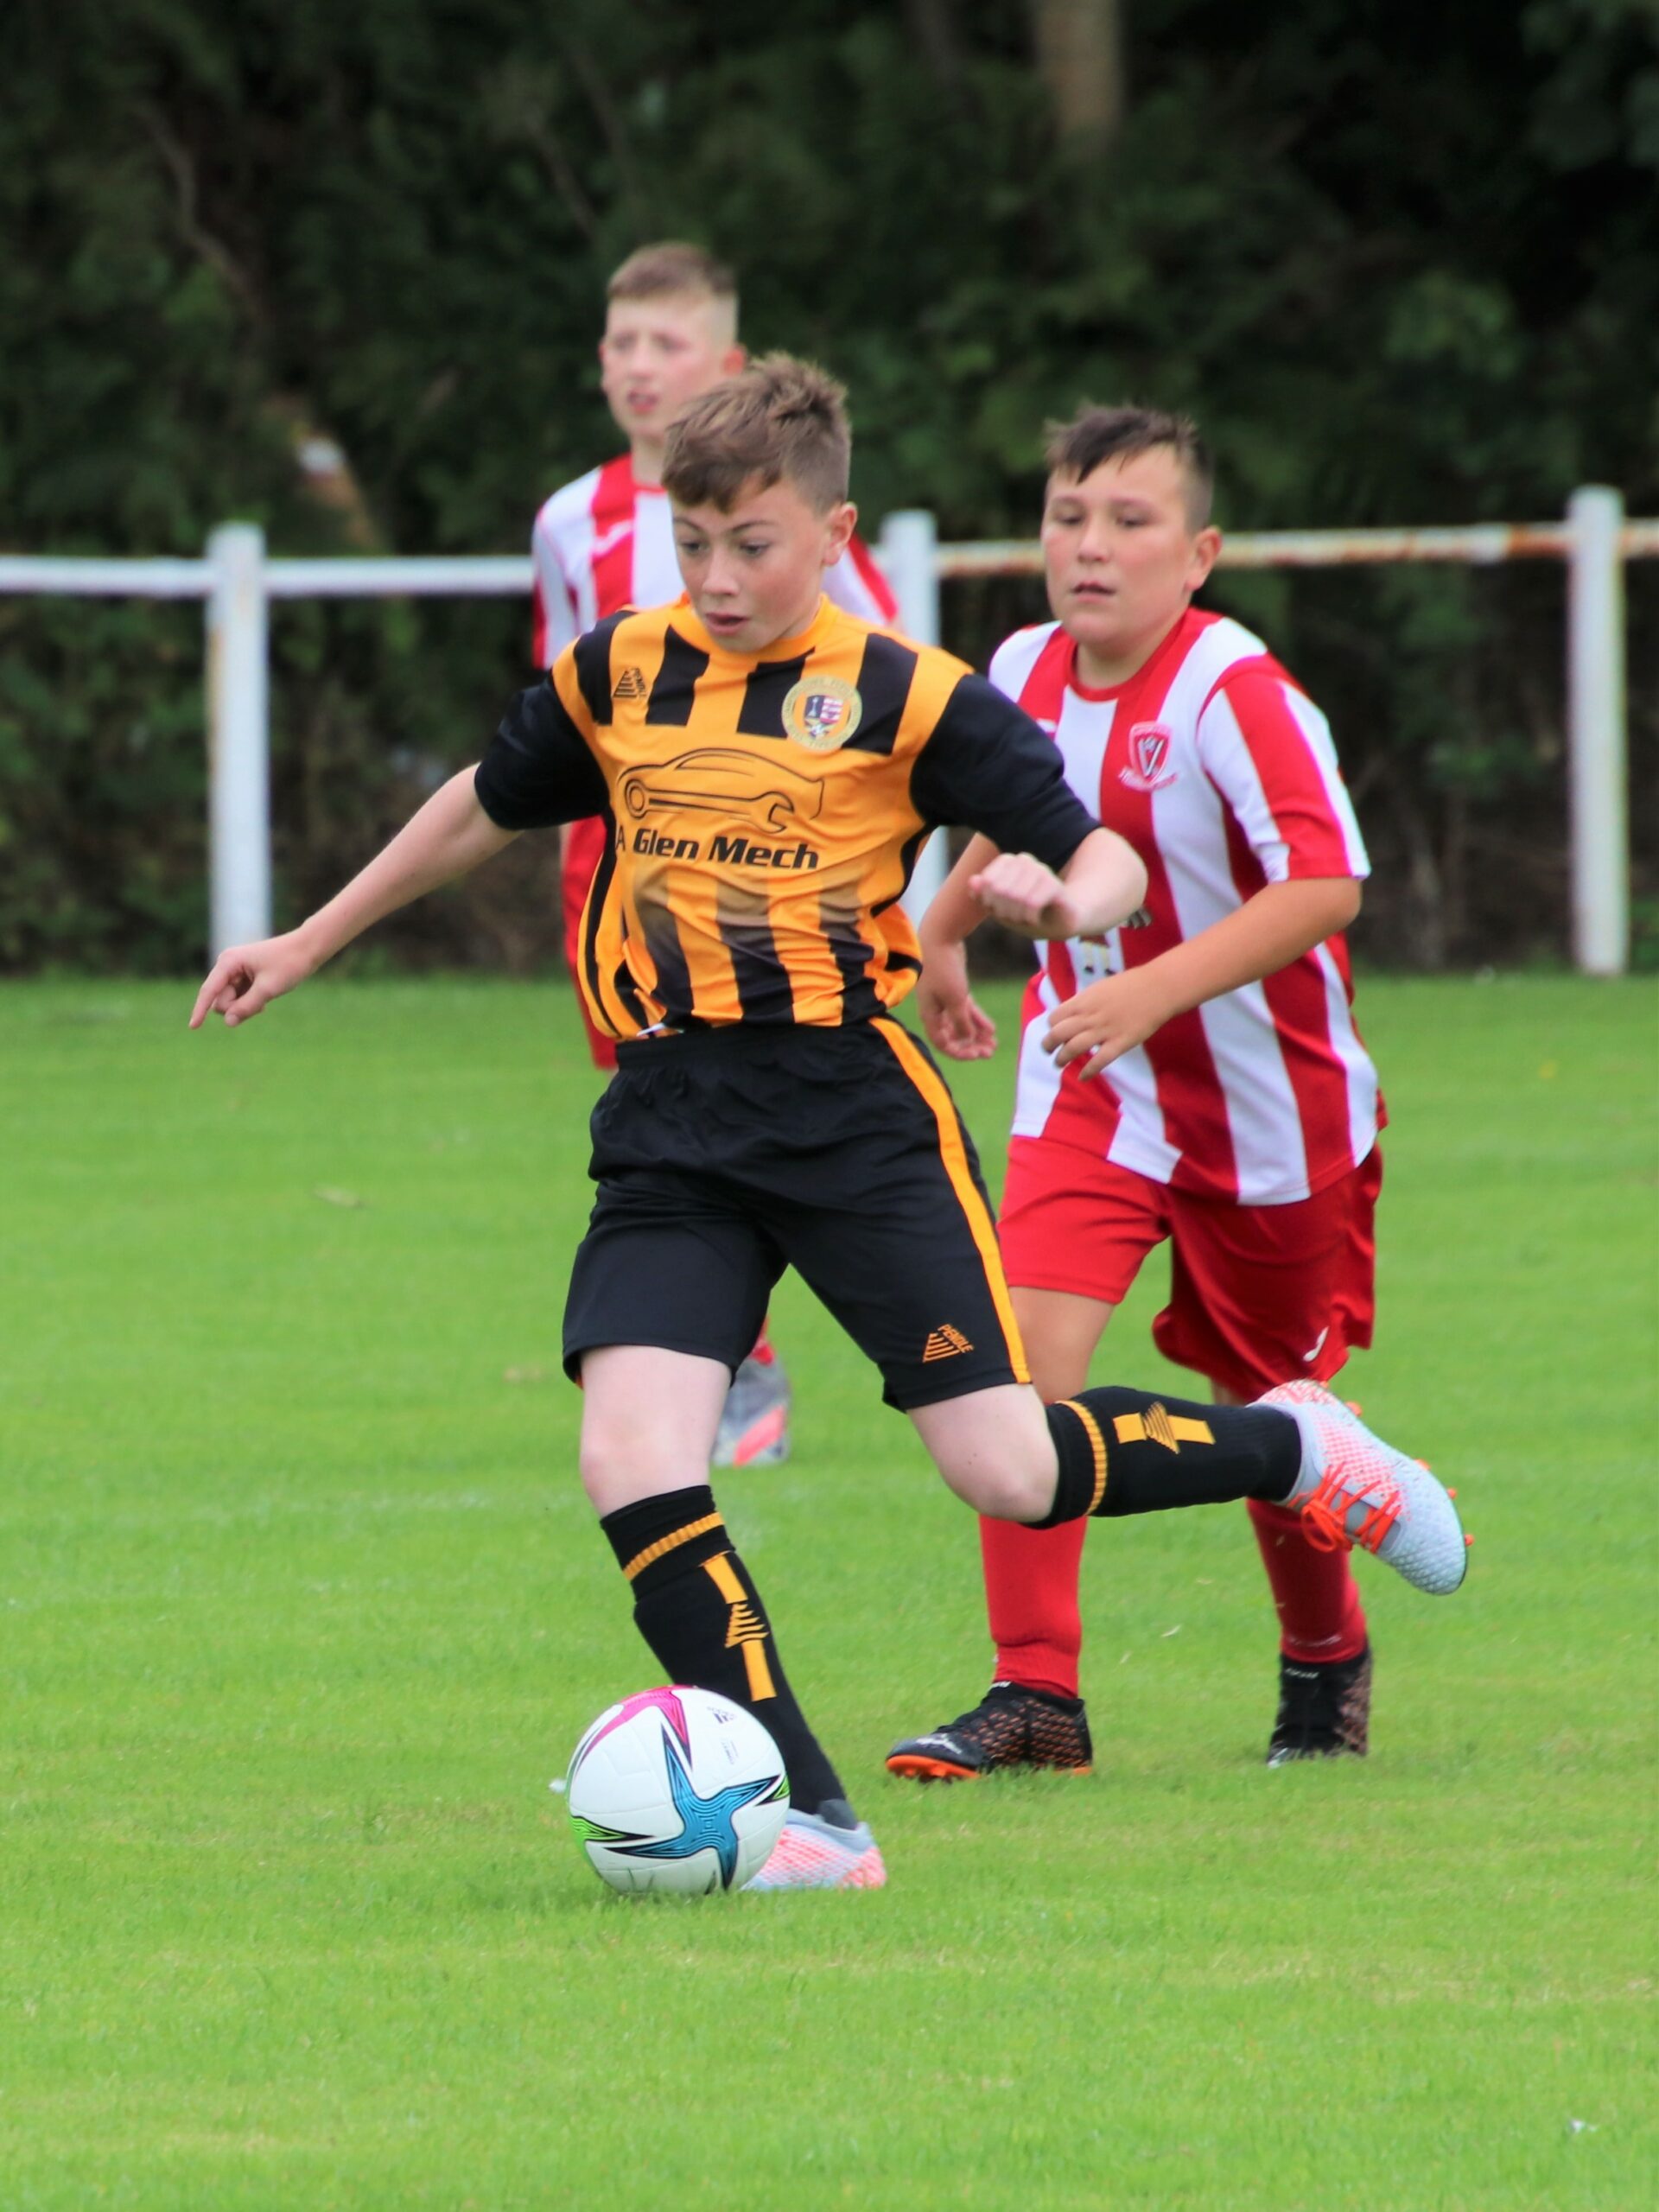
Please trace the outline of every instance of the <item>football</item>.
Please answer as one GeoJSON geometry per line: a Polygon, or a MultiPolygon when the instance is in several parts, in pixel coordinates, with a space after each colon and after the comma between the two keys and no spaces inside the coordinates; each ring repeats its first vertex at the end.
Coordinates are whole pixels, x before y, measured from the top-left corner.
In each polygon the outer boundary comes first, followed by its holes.
{"type": "Polygon", "coordinates": [[[692,1894],[741,1889],[762,1868],[781,1832],[788,1807],[788,1785],[781,1756],[766,1729],[741,1706],[700,1688],[676,1686],[644,1691],[613,1706],[597,1718],[577,1745],[566,1777],[567,1807],[579,1846],[600,1878],[620,1892],[692,1894]]]}

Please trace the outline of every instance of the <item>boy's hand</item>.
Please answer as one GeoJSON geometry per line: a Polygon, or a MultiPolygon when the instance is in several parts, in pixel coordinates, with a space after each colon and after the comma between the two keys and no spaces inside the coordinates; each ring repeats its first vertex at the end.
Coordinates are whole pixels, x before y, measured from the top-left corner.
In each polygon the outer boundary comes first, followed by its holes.
{"type": "Polygon", "coordinates": [[[917,990],[917,1007],[928,1039],[949,1057],[961,1061],[989,1058],[995,1051],[996,1034],[994,1023],[970,995],[964,950],[959,943],[944,946],[930,945],[924,940],[924,969],[917,990]]]}
{"type": "Polygon", "coordinates": [[[200,1027],[212,1012],[219,1012],[228,1028],[253,1017],[272,1000],[291,990],[314,973],[317,963],[302,946],[297,931],[246,945],[230,948],[220,954],[199,992],[188,1025],[192,1031],[200,1027]]]}
{"type": "Polygon", "coordinates": [[[1042,1043],[1060,1067],[1088,1057],[1077,1073],[1084,1081],[1096,1075],[1122,1054],[1144,1042],[1177,1011],[1150,969],[1126,970],[1088,986],[1055,1009],[1042,1043]]]}
{"type": "Polygon", "coordinates": [[[1078,914],[1061,877],[1030,854],[1000,853],[983,870],[970,879],[968,887],[988,914],[1021,934],[1038,939],[1062,939],[1077,933],[1078,914]]]}

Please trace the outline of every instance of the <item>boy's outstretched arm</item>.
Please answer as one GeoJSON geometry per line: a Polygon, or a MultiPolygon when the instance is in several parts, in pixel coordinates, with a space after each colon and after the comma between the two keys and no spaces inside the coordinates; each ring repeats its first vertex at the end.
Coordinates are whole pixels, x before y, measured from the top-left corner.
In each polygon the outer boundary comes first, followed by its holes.
{"type": "Polygon", "coordinates": [[[365,868],[326,905],[291,931],[221,952],[197,995],[188,1027],[198,1029],[212,1012],[220,1013],[227,1027],[236,1027],[302,982],[372,923],[480,863],[513,841],[518,831],[500,828],[487,816],[476,794],[473,767],[450,778],[365,868]]]}
{"type": "Polygon", "coordinates": [[[986,912],[1023,935],[1042,939],[1097,937],[1127,921],[1143,904],[1148,886],[1146,868],[1131,846],[1116,833],[1097,826],[1084,837],[1058,874],[1030,853],[1001,852],[969,880],[967,886],[986,912]]]}

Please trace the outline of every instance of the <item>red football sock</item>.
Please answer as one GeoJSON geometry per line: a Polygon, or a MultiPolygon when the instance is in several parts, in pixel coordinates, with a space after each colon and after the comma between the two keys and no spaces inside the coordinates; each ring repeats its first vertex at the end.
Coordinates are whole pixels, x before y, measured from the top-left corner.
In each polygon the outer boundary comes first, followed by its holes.
{"type": "Polygon", "coordinates": [[[1306,1664],[1353,1659],[1364,1647],[1367,1636],[1365,1617],[1347,1552],[1319,1550],[1308,1542],[1300,1526],[1300,1516],[1281,1506],[1250,1499],[1247,1504],[1278,1612],[1283,1656],[1306,1664]]]}
{"type": "Polygon", "coordinates": [[[1031,1529],[1005,1521],[981,1518],[980,1529],[990,1629],[996,1651],[995,1677],[1067,1698],[1078,1696],[1078,1662],[1082,1637],[1078,1596],[1079,1570],[1088,1521],[1081,1517],[1047,1529],[1031,1529]]]}

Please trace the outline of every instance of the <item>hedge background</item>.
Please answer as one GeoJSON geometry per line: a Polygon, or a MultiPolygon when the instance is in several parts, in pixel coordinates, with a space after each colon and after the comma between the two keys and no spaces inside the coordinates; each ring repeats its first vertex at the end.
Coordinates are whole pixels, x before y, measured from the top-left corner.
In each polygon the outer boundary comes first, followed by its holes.
{"type": "MultiPolygon", "coordinates": [[[[219,520],[258,519],[276,552],[521,550],[540,498],[614,447],[592,351],[607,270],[645,237],[696,236],[740,266],[747,340],[815,353],[850,383],[858,434],[855,489],[871,525],[895,505],[931,506],[946,536],[1027,534],[1035,523],[1039,424],[1083,397],[1142,397],[1198,412],[1221,456],[1221,520],[1251,528],[1553,518],[1580,481],[1618,484],[1635,512],[1659,511],[1659,30],[1653,0],[1287,0],[1268,11],[1217,0],[13,0],[0,143],[0,540],[10,551],[195,554],[219,520]],[[1099,32],[1120,75],[1091,115],[1052,44],[1057,15],[1099,32]],[[342,467],[308,478],[297,450],[316,435],[339,445],[342,467]]],[[[1256,623],[1331,713],[1379,868],[1359,937],[1372,957],[1422,966],[1559,956],[1565,945],[1562,576],[1548,564],[1490,572],[1405,569],[1224,582],[1211,599],[1256,623]]],[[[0,600],[0,967],[188,971],[200,955],[206,910],[200,613],[196,607],[0,600]]],[[[437,778],[474,754],[527,668],[527,609],[472,605],[279,607],[272,616],[279,917],[334,888],[437,778]]],[[[381,931],[358,959],[537,965],[556,957],[548,841],[526,841],[493,870],[381,931]]],[[[1659,960],[1659,563],[1630,567],[1636,886],[1644,957],[1659,960]]],[[[972,657],[1041,608],[1030,587],[998,583],[946,594],[948,641],[972,657]]]]}

